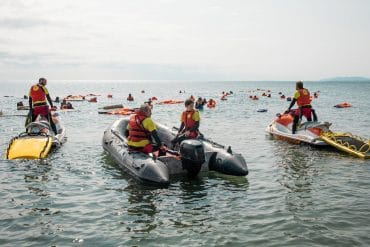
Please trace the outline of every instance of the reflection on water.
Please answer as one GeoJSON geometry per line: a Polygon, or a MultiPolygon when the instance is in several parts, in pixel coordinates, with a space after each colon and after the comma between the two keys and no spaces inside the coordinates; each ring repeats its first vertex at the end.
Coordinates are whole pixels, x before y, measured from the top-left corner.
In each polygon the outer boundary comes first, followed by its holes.
{"type": "Polygon", "coordinates": [[[315,177],[319,175],[315,165],[316,160],[312,154],[315,151],[311,147],[303,145],[291,145],[286,143],[276,142],[276,145],[274,145],[277,165],[282,168],[279,175],[278,180],[279,183],[286,188],[287,192],[285,196],[285,202],[288,210],[293,213],[302,210],[304,210],[307,205],[312,205],[312,197],[311,193],[312,189],[312,184],[314,183],[315,177]]]}

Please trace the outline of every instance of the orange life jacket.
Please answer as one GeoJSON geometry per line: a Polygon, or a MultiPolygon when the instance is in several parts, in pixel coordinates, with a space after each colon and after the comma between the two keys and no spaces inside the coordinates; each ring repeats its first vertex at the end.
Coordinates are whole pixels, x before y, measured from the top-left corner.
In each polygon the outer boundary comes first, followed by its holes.
{"type": "Polygon", "coordinates": [[[310,105],[311,101],[310,94],[308,90],[304,88],[303,89],[299,89],[298,91],[300,96],[297,99],[297,104],[299,107],[307,105],[310,105]]]}
{"type": "MultiPolygon", "coordinates": [[[[185,125],[185,129],[186,131],[189,130],[194,127],[197,122],[198,121],[193,120],[193,115],[196,111],[194,110],[190,110],[192,111],[185,111],[182,113],[182,117],[184,125],[185,125]]],[[[198,133],[198,131],[190,131],[190,135],[189,136],[190,138],[194,138],[197,137],[198,133]]]]}
{"type": "Polygon", "coordinates": [[[46,94],[43,87],[37,84],[35,85],[33,85],[30,90],[30,94],[29,95],[32,99],[33,106],[47,105],[46,104],[46,94]]]}
{"type": "Polygon", "coordinates": [[[140,114],[132,114],[130,117],[128,124],[128,129],[129,133],[128,136],[128,140],[134,142],[138,142],[144,140],[150,140],[150,133],[146,130],[142,124],[142,123],[147,117],[138,113],[140,114]]]}

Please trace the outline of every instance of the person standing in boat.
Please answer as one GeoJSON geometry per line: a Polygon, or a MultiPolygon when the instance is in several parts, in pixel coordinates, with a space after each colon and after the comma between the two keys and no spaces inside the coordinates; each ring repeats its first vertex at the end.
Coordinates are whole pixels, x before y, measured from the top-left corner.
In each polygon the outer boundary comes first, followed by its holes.
{"type": "Polygon", "coordinates": [[[199,111],[195,110],[194,107],[194,101],[188,98],[185,102],[185,111],[182,112],[181,117],[180,119],[181,123],[179,130],[175,138],[171,141],[173,145],[173,146],[181,142],[186,139],[193,139],[197,138],[199,134],[200,116],[199,111]]]}
{"type": "Polygon", "coordinates": [[[299,120],[300,121],[303,115],[307,120],[308,121],[312,121],[311,115],[313,115],[314,119],[314,121],[317,121],[317,117],[314,110],[312,109],[311,102],[310,93],[305,87],[304,89],[303,83],[302,81],[298,81],[297,83],[296,81],[296,90],[292,99],[291,103],[286,111],[286,113],[290,112],[291,108],[297,103],[298,107],[299,108],[294,111],[294,117],[292,129],[292,134],[295,134],[299,120]]]}
{"type": "Polygon", "coordinates": [[[151,114],[152,114],[150,106],[147,104],[143,104],[135,113],[130,115],[130,118],[127,127],[126,136],[128,140],[127,143],[130,149],[138,151],[145,153],[151,153],[158,150],[165,150],[165,147],[161,141],[157,133],[155,124],[151,118],[151,114]],[[152,137],[155,141],[155,143],[152,143],[152,137]]]}
{"type": "Polygon", "coordinates": [[[44,78],[40,78],[38,84],[31,86],[30,90],[29,91],[29,103],[30,111],[32,115],[32,122],[35,121],[38,115],[43,116],[47,118],[53,131],[56,135],[57,131],[55,125],[51,119],[51,116],[49,107],[47,103],[47,101],[48,101],[51,108],[55,109],[48,91],[46,88],[47,80],[44,78]]]}

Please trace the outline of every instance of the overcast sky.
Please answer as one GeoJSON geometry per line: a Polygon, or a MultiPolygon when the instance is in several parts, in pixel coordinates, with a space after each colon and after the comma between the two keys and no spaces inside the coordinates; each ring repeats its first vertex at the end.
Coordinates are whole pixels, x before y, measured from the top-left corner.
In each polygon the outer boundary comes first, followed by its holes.
{"type": "Polygon", "coordinates": [[[370,1],[366,0],[192,0],[63,0],[56,1],[45,0],[0,0],[0,80],[37,78],[44,76],[50,79],[108,79],[205,80],[313,80],[336,76],[363,76],[370,77],[370,1]]]}

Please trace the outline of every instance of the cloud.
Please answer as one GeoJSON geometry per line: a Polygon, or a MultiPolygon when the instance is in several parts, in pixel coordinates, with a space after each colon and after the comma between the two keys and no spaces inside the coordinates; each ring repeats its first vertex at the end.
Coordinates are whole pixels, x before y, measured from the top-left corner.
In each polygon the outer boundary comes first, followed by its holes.
{"type": "Polygon", "coordinates": [[[0,18],[0,28],[15,29],[21,29],[37,27],[48,25],[52,24],[51,23],[51,22],[44,19],[30,18],[20,18],[2,17],[4,18],[0,18]]]}
{"type": "Polygon", "coordinates": [[[108,0],[67,0],[59,1],[37,0],[1,0],[0,15],[0,63],[3,71],[9,68],[7,76],[18,67],[19,74],[23,72],[25,67],[36,70],[43,68],[51,71],[62,79],[66,69],[72,68],[68,75],[83,79],[86,74],[90,76],[113,75],[120,79],[149,78],[180,78],[201,77],[218,78],[257,79],[265,78],[286,79],[298,77],[320,77],[321,68],[331,69],[335,72],[344,68],[361,69],[367,75],[369,60],[370,49],[368,45],[370,41],[368,4],[356,1],[336,4],[336,11],[331,11],[332,5],[324,1],[290,1],[258,0],[225,2],[220,0],[188,1],[165,0],[155,1],[146,0],[130,1],[108,0]],[[356,58],[356,62],[347,63],[348,58],[356,58]]]}

